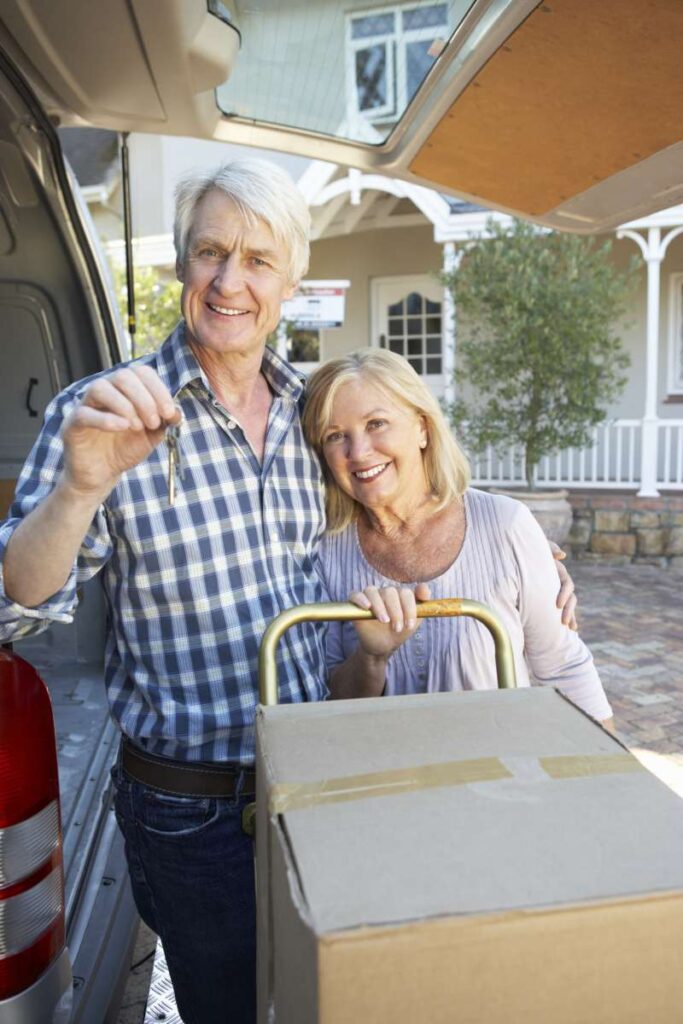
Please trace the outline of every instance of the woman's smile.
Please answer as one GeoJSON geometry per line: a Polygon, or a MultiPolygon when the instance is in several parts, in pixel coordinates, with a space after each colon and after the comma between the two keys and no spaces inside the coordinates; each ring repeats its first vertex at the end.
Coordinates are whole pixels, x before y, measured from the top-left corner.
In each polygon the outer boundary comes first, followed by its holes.
{"type": "Polygon", "coordinates": [[[391,463],[388,462],[383,464],[377,465],[367,469],[354,471],[353,474],[356,478],[363,481],[366,480],[370,480],[374,479],[383,473],[391,463]]]}

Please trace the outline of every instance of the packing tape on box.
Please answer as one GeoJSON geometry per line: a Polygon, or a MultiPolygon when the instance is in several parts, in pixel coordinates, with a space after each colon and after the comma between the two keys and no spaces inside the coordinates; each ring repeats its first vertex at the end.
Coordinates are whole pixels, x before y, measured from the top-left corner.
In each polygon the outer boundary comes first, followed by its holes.
{"type": "Polygon", "coordinates": [[[495,782],[500,780],[537,781],[561,780],[645,771],[644,767],[631,755],[626,753],[611,755],[575,755],[534,758],[507,758],[503,760],[495,757],[437,763],[327,779],[316,782],[274,784],[269,791],[269,810],[272,815],[326,804],[395,795],[423,789],[495,782]]]}

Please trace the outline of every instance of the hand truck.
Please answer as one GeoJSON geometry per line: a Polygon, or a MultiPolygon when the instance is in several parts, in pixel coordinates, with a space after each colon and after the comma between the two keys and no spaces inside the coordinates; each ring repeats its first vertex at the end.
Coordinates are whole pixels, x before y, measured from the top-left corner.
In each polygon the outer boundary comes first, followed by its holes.
{"type": "MultiPolygon", "coordinates": [[[[365,620],[374,618],[373,611],[362,609],[350,602],[322,602],[297,606],[280,613],[268,626],[263,636],[259,653],[259,702],[266,706],[277,705],[279,701],[277,679],[276,654],[277,644],[287,629],[302,622],[343,621],[365,620]]],[[[449,598],[419,602],[416,610],[418,618],[471,616],[487,627],[494,639],[498,689],[516,688],[516,675],[512,649],[508,633],[497,615],[486,604],[466,599],[449,598]]],[[[255,804],[251,803],[244,809],[242,820],[243,830],[250,835],[254,835],[255,804]]]]}

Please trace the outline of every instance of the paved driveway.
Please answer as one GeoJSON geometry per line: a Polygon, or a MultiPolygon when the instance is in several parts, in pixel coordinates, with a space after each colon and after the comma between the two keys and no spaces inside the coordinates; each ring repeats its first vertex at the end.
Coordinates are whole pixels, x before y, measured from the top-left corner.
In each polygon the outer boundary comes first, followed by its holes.
{"type": "Polygon", "coordinates": [[[609,567],[572,561],[569,567],[575,579],[580,603],[580,633],[591,649],[615,713],[615,721],[620,738],[635,751],[645,764],[683,792],[683,571],[647,566],[609,567]]]}

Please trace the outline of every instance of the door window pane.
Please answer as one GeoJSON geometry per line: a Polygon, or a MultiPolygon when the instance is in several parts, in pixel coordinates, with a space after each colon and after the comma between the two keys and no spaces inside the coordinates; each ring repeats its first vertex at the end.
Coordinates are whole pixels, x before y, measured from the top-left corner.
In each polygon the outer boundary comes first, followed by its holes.
{"type": "Polygon", "coordinates": [[[404,299],[386,305],[387,316],[386,321],[390,350],[407,357],[411,365],[420,373],[442,374],[441,304],[428,299],[418,291],[411,291],[404,299]]]}

